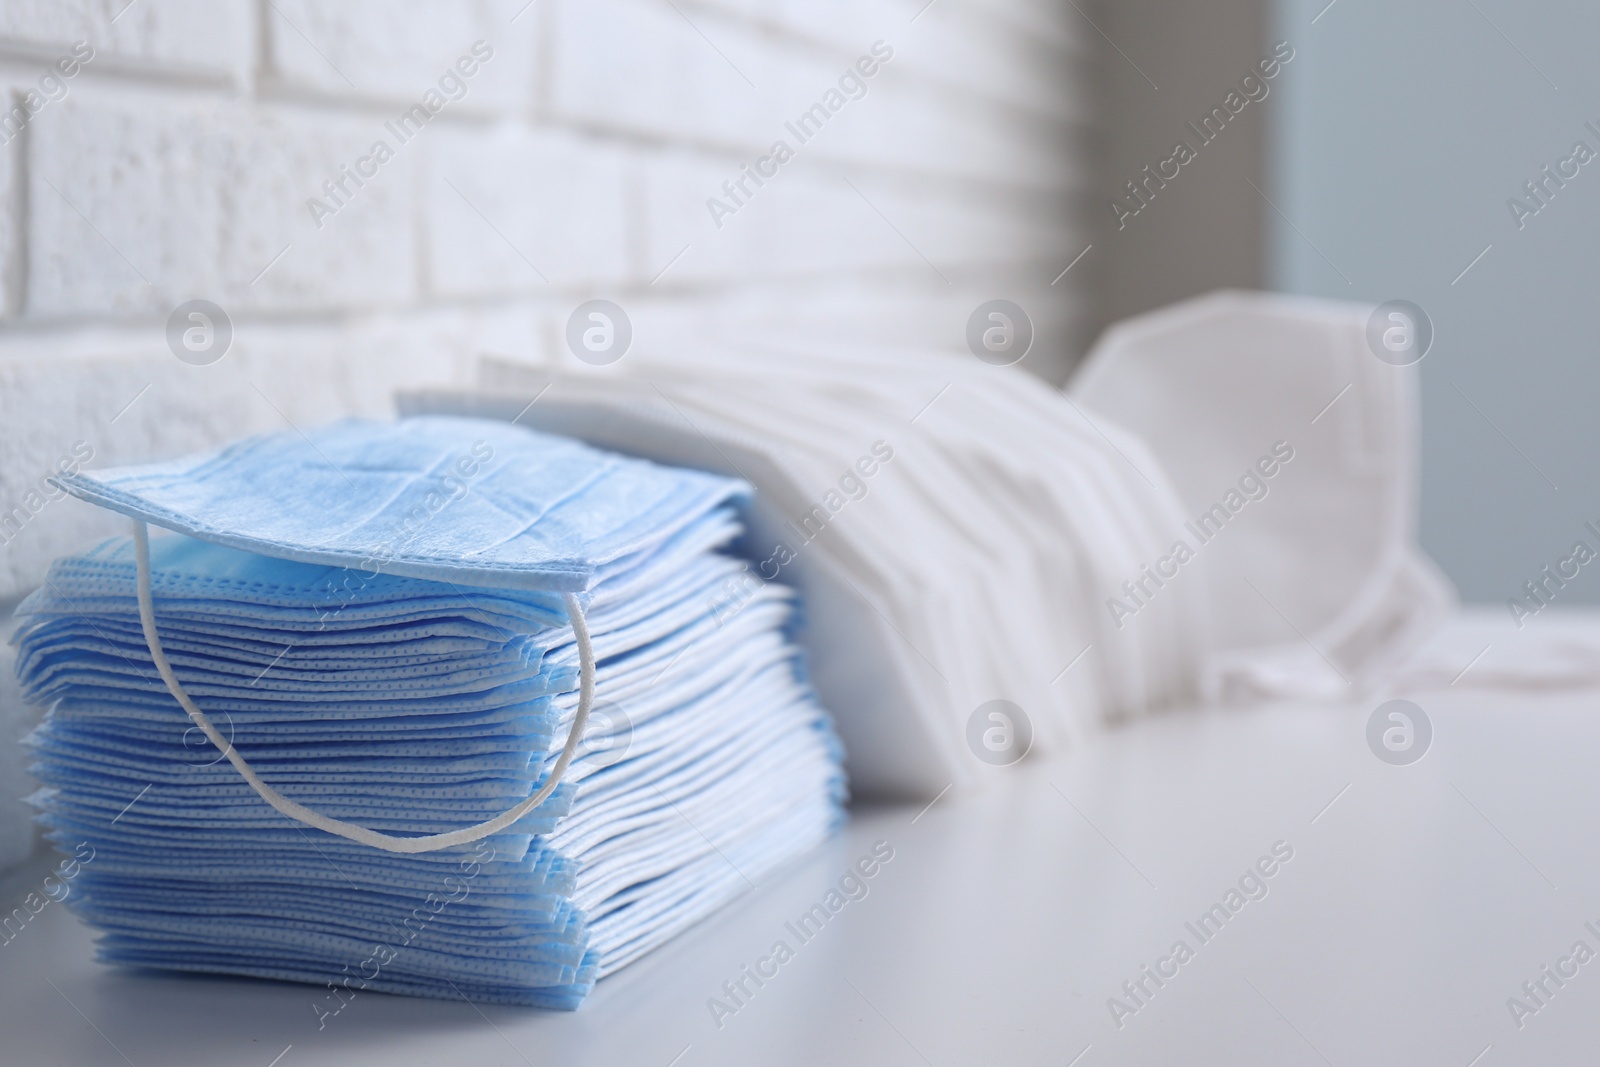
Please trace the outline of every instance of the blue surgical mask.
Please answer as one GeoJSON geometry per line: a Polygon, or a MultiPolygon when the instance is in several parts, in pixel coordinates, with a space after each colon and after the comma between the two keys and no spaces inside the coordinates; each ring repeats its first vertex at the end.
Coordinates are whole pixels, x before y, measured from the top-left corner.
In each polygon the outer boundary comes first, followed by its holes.
{"type": "Polygon", "coordinates": [[[52,480],[77,497],[151,524],[269,557],[475,586],[573,592],[588,590],[602,572],[661,545],[707,511],[749,491],[735,479],[628,458],[498,421],[421,416],[392,423],[347,420],[302,434],[292,430],[244,439],[214,454],[142,466],[62,474],[52,480]]]}

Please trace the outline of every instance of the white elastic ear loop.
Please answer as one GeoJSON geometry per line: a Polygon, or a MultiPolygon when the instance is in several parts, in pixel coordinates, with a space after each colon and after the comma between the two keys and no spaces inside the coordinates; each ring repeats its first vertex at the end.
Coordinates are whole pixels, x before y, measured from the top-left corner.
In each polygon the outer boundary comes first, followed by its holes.
{"type": "Polygon", "coordinates": [[[148,649],[170,693],[254,790],[275,809],[296,821],[363,844],[394,853],[419,853],[440,850],[476,841],[505,829],[537,807],[555,790],[574,756],[590,712],[595,686],[594,654],[582,609],[574,594],[563,594],[564,604],[572,625],[580,660],[579,704],[566,743],[545,784],[534,794],[502,814],[477,825],[434,835],[415,837],[392,836],[323,815],[285,797],[261,780],[242,756],[223,737],[180,685],[162,648],[156,628],[152,600],[147,527],[143,521],[134,520],[139,615],[148,649]]]}

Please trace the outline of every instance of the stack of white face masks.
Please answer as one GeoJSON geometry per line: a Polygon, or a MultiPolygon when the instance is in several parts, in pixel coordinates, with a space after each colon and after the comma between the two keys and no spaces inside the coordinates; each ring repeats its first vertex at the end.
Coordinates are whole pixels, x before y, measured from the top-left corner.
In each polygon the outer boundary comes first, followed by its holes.
{"type": "Polygon", "coordinates": [[[837,716],[858,790],[931,797],[1022,753],[988,751],[990,740],[1028,733],[1042,751],[1102,722],[1198,700],[1343,699],[1377,687],[1450,611],[1453,591],[1415,547],[1416,369],[1380,361],[1365,345],[1366,307],[1261,294],[1217,293],[1130,320],[1107,331],[1066,393],[1013,366],[994,366],[968,355],[875,348],[846,340],[742,337],[642,349],[606,371],[559,375],[546,368],[486,360],[480,393],[418,393],[404,408],[510,417],[620,451],[742,476],[759,489],[750,521],[751,555],[802,593],[818,691],[837,716]]]}
{"type": "Polygon", "coordinates": [[[836,716],[851,763],[852,786],[863,792],[928,797],[1034,752],[1060,751],[1073,732],[1192,698],[1204,648],[1204,582],[1187,573],[1153,600],[1134,625],[1120,625],[1102,606],[1168,551],[1184,512],[1160,465],[1140,441],[1103,417],[1086,412],[1025,371],[937,353],[746,340],[677,361],[640,359],[620,375],[552,380],[538,368],[496,365],[480,394],[435,393],[404,398],[403,408],[513,417],[619,451],[739,475],[759,487],[750,514],[749,552],[760,576],[796,586],[806,606],[805,642],[819,693],[836,716]]]}
{"type": "Polygon", "coordinates": [[[1416,545],[1418,438],[1417,368],[1381,361],[1367,345],[1368,307],[1352,303],[1243,292],[1219,292],[1119,323],[1108,330],[1072,381],[1072,396],[1137,434],[1158,455],[1183,501],[1185,527],[1177,534],[1207,559],[1209,649],[1201,684],[1206,696],[1227,701],[1313,697],[1339,699],[1377,686],[1444,621],[1454,607],[1454,589],[1416,545]]]}
{"type": "Polygon", "coordinates": [[[392,424],[353,423],[244,441],[212,457],[64,478],[75,494],[187,533],[149,541],[147,610],[141,610],[138,540],[119,539],[55,564],[44,587],[19,608],[18,671],[28,696],[52,707],[35,737],[41,818],[58,847],[93,846],[71,901],[101,931],[100,955],[109,962],[330,983],[318,1013],[336,1013],[360,989],[574,1008],[594,985],[823,839],[842,817],[843,781],[831,725],[800,676],[786,629],[792,598],[780,585],[750,587],[730,605],[727,584],[744,566],[718,551],[737,536],[740,482],[619,457],[507,424],[431,417],[392,424]],[[552,785],[549,796],[504,826],[484,826],[552,785]],[[557,755],[577,722],[586,742],[568,767],[557,755]]]}

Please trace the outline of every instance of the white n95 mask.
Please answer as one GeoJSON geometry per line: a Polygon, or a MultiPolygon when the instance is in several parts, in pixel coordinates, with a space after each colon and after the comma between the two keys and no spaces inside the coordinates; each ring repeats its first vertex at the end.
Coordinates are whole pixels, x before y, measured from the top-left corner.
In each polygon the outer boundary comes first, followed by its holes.
{"type": "Polygon", "coordinates": [[[1337,696],[1374,682],[1425,638],[1453,606],[1453,589],[1415,544],[1418,431],[1415,366],[1394,366],[1374,355],[1366,341],[1368,306],[1246,292],[1218,292],[1119,323],[1106,331],[1070,384],[1071,396],[1137,434],[1163,464],[1183,500],[1185,525],[1175,532],[1208,561],[1210,650],[1205,689],[1220,699],[1308,695],[1337,696]]]}

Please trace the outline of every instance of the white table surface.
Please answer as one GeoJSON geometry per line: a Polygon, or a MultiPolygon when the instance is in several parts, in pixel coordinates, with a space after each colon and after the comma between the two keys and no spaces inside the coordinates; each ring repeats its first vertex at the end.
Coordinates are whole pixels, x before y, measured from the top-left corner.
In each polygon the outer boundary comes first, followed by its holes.
{"type": "MultiPolygon", "coordinates": [[[[1453,690],[1413,696],[1434,722],[1432,750],[1414,766],[1387,766],[1367,749],[1363,725],[1375,704],[1172,714],[1086,740],[1066,757],[995,772],[989,789],[945,796],[931,807],[861,809],[830,845],[668,946],[602,983],[576,1014],[361,994],[319,1032],[313,987],[270,982],[125,973],[93,963],[90,931],[54,903],[0,953],[0,1064],[11,1065],[414,1065],[997,1064],[1550,1065],[1600,1062],[1600,958],[1587,964],[1519,1030],[1506,1001],[1581,938],[1599,952],[1600,891],[1600,692],[1570,690],[1534,696],[1453,690]],[[892,843],[894,859],[719,1030],[706,1002],[757,958],[878,839],[892,843]],[[1114,1026],[1106,1000],[1180,938],[1197,943],[1185,928],[1279,839],[1294,847],[1293,859],[1135,1015],[1114,1026]]],[[[7,909],[44,877],[38,864],[0,882],[7,909]]]]}

